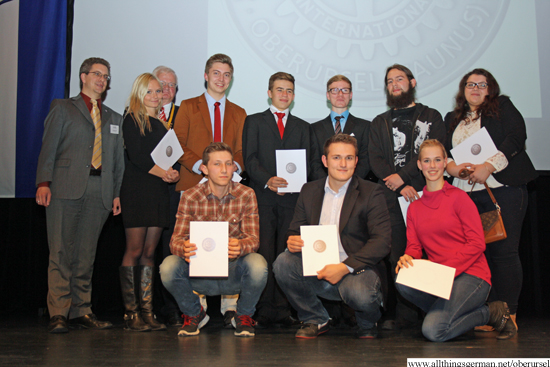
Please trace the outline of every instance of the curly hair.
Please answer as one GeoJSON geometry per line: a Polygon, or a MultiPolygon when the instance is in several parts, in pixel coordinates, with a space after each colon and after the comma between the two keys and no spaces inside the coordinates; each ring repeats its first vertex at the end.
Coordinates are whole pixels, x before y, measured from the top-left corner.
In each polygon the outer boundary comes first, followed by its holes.
{"type": "Polygon", "coordinates": [[[468,78],[472,75],[480,75],[486,78],[488,86],[488,94],[485,98],[483,103],[478,107],[477,112],[478,116],[482,115],[484,116],[496,118],[498,119],[499,115],[499,103],[498,98],[500,95],[500,88],[498,83],[490,72],[481,68],[477,68],[464,75],[464,76],[459,83],[459,90],[455,98],[455,105],[454,109],[455,117],[450,126],[449,132],[453,132],[460,122],[466,118],[467,113],[471,111],[470,107],[465,96],[465,89],[468,78]]]}

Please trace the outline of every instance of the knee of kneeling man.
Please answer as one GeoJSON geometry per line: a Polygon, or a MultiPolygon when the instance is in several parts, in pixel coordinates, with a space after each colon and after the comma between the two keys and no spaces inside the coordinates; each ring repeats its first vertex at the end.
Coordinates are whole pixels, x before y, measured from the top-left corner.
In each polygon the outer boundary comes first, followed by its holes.
{"type": "Polygon", "coordinates": [[[243,260],[246,264],[248,266],[249,270],[251,273],[260,274],[267,274],[267,263],[264,257],[261,255],[257,253],[251,253],[247,255],[246,255],[243,260]]]}
{"type": "Polygon", "coordinates": [[[273,263],[273,272],[276,278],[279,275],[287,273],[288,272],[284,270],[288,268],[290,257],[288,257],[293,255],[289,252],[285,251],[278,255],[278,256],[274,262],[273,263]]]}
{"type": "Polygon", "coordinates": [[[422,329],[422,333],[424,337],[433,342],[442,342],[446,340],[443,337],[443,330],[438,329],[432,326],[429,326],[425,324],[423,324],[422,329]]]}
{"type": "Polygon", "coordinates": [[[172,279],[175,272],[182,265],[181,261],[185,262],[185,260],[176,255],[168,255],[161,264],[159,268],[160,275],[162,281],[166,281],[172,279]]]}

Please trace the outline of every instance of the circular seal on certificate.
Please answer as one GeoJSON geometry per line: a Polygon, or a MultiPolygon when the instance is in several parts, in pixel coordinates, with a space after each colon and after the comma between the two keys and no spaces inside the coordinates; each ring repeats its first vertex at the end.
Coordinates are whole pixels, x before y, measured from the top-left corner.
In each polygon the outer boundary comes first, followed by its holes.
{"type": "Polygon", "coordinates": [[[167,157],[171,157],[171,156],[173,153],[173,148],[171,146],[167,146],[166,151],[166,153],[167,157]]]}
{"type": "Polygon", "coordinates": [[[291,174],[295,173],[297,168],[296,169],[296,165],[293,163],[291,162],[286,165],[286,171],[291,174]]]}
{"type": "Polygon", "coordinates": [[[471,152],[474,156],[475,155],[481,154],[480,153],[482,149],[480,145],[479,144],[475,144],[474,145],[473,144],[471,148],[471,152]]]}
{"type": "Polygon", "coordinates": [[[321,240],[318,240],[313,243],[313,248],[316,252],[321,253],[325,251],[327,246],[325,242],[321,240]]]}
{"type": "Polygon", "coordinates": [[[215,241],[211,238],[205,238],[202,243],[202,246],[205,251],[210,252],[214,250],[216,246],[216,245],[215,241]]]}

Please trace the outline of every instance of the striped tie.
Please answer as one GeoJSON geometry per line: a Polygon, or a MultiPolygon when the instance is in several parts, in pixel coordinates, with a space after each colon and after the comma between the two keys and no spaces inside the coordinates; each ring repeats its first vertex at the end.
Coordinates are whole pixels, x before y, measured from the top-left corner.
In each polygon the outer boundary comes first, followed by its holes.
{"type": "Polygon", "coordinates": [[[335,119],[336,120],[335,127],[335,134],[337,134],[341,133],[341,127],[340,120],[344,117],[342,116],[336,116],[335,119]]]}
{"type": "Polygon", "coordinates": [[[91,98],[91,102],[93,106],[91,113],[91,116],[94,124],[95,130],[95,135],[93,152],[92,161],[92,167],[96,169],[100,168],[101,166],[102,139],[101,132],[101,119],[100,112],[97,105],[97,101],[91,98]]]}

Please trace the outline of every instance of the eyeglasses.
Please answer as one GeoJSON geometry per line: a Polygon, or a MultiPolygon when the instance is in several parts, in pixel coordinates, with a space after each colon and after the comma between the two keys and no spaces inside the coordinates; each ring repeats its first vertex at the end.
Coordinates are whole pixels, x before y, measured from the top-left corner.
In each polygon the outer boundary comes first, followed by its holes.
{"type": "Polygon", "coordinates": [[[488,87],[488,83],[484,82],[478,83],[469,82],[465,84],[465,85],[467,89],[474,89],[477,85],[478,89],[485,89],[488,87]]]}
{"type": "Polygon", "coordinates": [[[107,82],[111,80],[111,78],[110,76],[106,74],[102,74],[102,73],[98,71],[92,72],[91,71],[85,74],[90,74],[90,73],[95,75],[95,76],[99,78],[103,78],[107,82]]]}
{"type": "Polygon", "coordinates": [[[177,84],[175,83],[170,83],[162,82],[161,80],[161,87],[164,88],[166,87],[171,88],[176,88],[177,86],[177,84]]]}
{"type": "Polygon", "coordinates": [[[340,91],[344,94],[349,94],[351,92],[351,88],[332,88],[328,90],[330,93],[335,95],[339,93],[340,91]]]}

